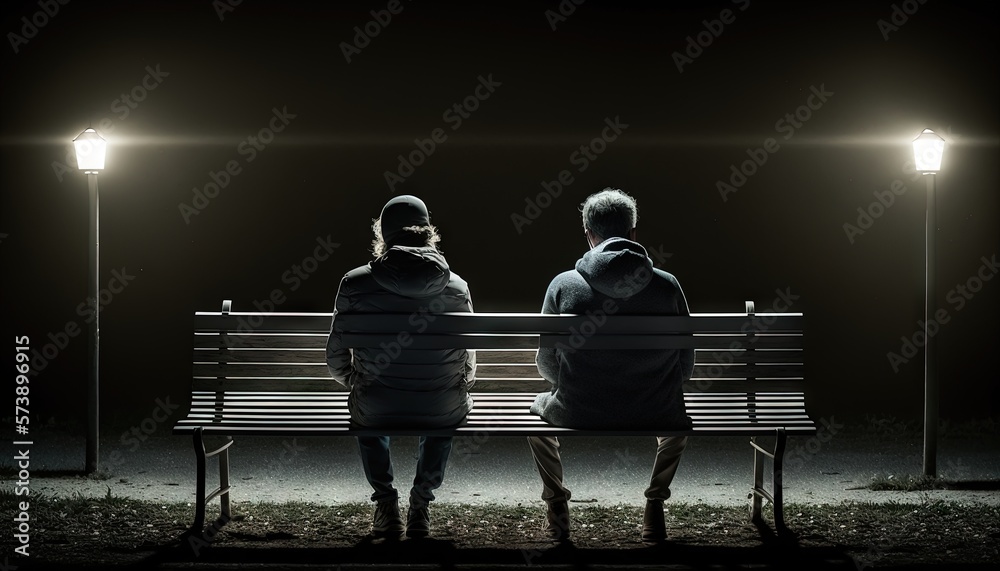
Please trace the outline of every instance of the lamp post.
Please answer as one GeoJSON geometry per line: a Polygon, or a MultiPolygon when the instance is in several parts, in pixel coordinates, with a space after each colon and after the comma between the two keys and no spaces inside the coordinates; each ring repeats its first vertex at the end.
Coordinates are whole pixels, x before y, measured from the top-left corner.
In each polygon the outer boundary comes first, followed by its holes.
{"type": "Polygon", "coordinates": [[[89,370],[88,383],[88,425],[85,469],[87,473],[94,473],[98,468],[99,438],[99,308],[99,201],[97,177],[99,171],[104,169],[106,149],[106,141],[92,128],[88,128],[73,140],[79,168],[88,176],[90,221],[88,238],[89,248],[88,301],[93,304],[94,311],[89,333],[90,343],[88,353],[89,370]]]}
{"type": "Polygon", "coordinates": [[[925,241],[925,310],[923,331],[924,337],[924,431],[923,454],[923,475],[933,477],[937,477],[937,432],[939,413],[936,345],[928,328],[935,310],[936,291],[935,284],[935,247],[936,217],[935,174],[940,171],[943,155],[945,141],[930,129],[925,129],[913,142],[914,159],[916,171],[926,176],[927,182],[925,241]]]}

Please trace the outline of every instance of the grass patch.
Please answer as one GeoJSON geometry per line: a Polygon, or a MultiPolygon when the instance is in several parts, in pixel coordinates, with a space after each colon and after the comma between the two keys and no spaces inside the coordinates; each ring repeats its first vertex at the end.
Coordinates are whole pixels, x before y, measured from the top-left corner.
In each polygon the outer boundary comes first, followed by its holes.
{"type": "Polygon", "coordinates": [[[909,491],[946,490],[970,490],[993,491],[1000,490],[1000,480],[958,480],[938,478],[922,475],[904,475],[900,477],[891,475],[875,477],[865,488],[875,491],[909,491]]]}
{"type": "MultiPolygon", "coordinates": [[[[447,545],[450,561],[475,563],[478,556],[524,565],[525,557],[557,557],[541,533],[545,518],[543,505],[489,505],[439,504],[431,507],[434,543],[405,540],[391,550],[369,537],[373,507],[371,503],[318,504],[305,502],[273,503],[239,502],[233,505],[234,519],[217,534],[210,552],[221,557],[220,562],[255,563],[268,556],[296,558],[318,553],[331,560],[371,561],[401,553],[400,557],[417,557],[407,546],[447,545]]],[[[836,505],[786,505],[786,520],[798,546],[794,551],[807,569],[822,566],[831,558],[861,567],[921,563],[963,564],[996,561],[1000,526],[1000,506],[926,501],[910,503],[847,503],[836,505]]],[[[30,496],[32,559],[56,565],[82,561],[102,568],[128,564],[154,568],[166,553],[178,550],[178,539],[193,519],[192,504],[152,502],[114,496],[110,490],[101,498],[30,496]]],[[[769,552],[759,530],[749,522],[746,508],[667,502],[665,513],[671,552],[678,563],[704,564],[767,564],[789,555],[788,546],[769,552]]],[[[586,557],[585,562],[597,563],[605,556],[610,564],[643,563],[650,552],[639,543],[643,508],[623,505],[607,506],[572,504],[571,509],[575,557],[586,557]]],[[[0,491],[0,505],[5,513],[19,513],[17,502],[25,500],[9,491],[0,491]]],[[[219,516],[217,501],[209,514],[209,519],[219,516]]]]}
{"type": "MultiPolygon", "coordinates": [[[[843,433],[857,436],[863,436],[882,439],[907,438],[916,438],[923,435],[923,421],[918,419],[906,419],[884,414],[867,414],[859,418],[837,419],[846,424],[843,433]]],[[[980,419],[952,420],[944,419],[939,422],[938,429],[938,437],[944,439],[964,439],[997,436],[1000,432],[1000,419],[987,417],[980,419]]]]}
{"type": "Polygon", "coordinates": [[[920,491],[940,489],[948,489],[947,483],[942,479],[921,475],[906,475],[899,477],[892,475],[885,477],[875,477],[866,487],[874,491],[920,491]]]}

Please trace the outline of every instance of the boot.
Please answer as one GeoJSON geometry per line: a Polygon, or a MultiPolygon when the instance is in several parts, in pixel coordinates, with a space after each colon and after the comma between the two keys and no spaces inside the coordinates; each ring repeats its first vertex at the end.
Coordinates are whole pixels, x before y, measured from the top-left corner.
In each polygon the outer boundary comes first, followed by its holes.
{"type": "Polygon", "coordinates": [[[430,533],[429,507],[426,503],[423,507],[415,507],[411,506],[408,510],[407,517],[406,536],[410,538],[423,538],[428,536],[430,533]]]}
{"type": "Polygon", "coordinates": [[[642,536],[642,542],[651,544],[660,543],[666,541],[666,533],[665,520],[662,500],[648,500],[644,509],[642,536]]]}
{"type": "Polygon", "coordinates": [[[397,499],[396,498],[377,501],[373,522],[372,531],[374,536],[379,537],[399,537],[403,531],[403,526],[397,499]]]}
{"type": "Polygon", "coordinates": [[[569,540],[570,530],[570,519],[568,507],[568,501],[555,501],[548,503],[547,512],[547,525],[545,530],[549,539],[557,541],[569,540]]]}

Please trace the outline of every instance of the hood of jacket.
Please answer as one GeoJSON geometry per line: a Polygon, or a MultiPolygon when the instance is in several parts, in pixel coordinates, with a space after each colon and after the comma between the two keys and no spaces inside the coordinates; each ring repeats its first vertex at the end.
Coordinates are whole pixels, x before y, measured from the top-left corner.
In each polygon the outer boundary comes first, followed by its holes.
{"type": "Polygon", "coordinates": [[[424,247],[393,246],[383,255],[370,263],[372,277],[381,286],[388,290],[403,296],[414,298],[428,297],[440,294],[448,285],[451,275],[449,267],[444,257],[434,248],[424,247]]]}
{"type": "Polygon", "coordinates": [[[613,298],[628,298],[640,293],[650,282],[653,275],[653,266],[644,247],[637,243],[624,238],[612,238],[606,240],[586,253],[577,262],[575,268],[594,290],[613,298]]]}

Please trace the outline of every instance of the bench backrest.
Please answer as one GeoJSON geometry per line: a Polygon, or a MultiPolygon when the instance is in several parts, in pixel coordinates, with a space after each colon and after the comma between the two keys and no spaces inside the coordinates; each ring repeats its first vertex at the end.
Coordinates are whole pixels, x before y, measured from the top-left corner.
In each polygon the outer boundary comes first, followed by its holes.
{"type": "MultiPolygon", "coordinates": [[[[344,331],[344,343],[352,347],[387,347],[394,344],[410,349],[462,348],[477,349],[477,392],[541,392],[550,386],[539,375],[533,361],[536,348],[561,346],[589,349],[695,348],[696,368],[684,391],[694,393],[804,392],[803,317],[800,313],[755,314],[749,301],[746,313],[693,314],[689,316],[553,315],[507,313],[397,314],[338,314],[338,329],[344,331]]],[[[194,391],[346,391],[331,379],[324,359],[332,313],[263,313],[231,312],[231,302],[225,301],[221,312],[196,312],[195,317],[193,384],[194,391]]]]}

